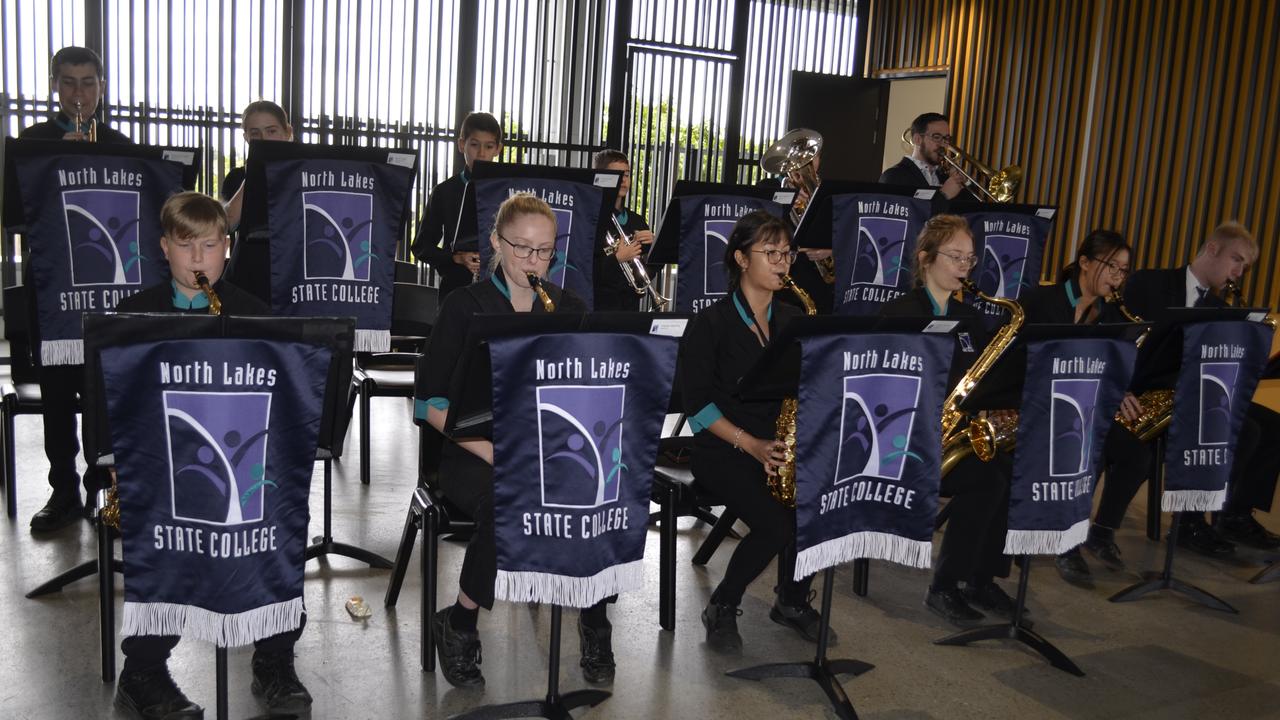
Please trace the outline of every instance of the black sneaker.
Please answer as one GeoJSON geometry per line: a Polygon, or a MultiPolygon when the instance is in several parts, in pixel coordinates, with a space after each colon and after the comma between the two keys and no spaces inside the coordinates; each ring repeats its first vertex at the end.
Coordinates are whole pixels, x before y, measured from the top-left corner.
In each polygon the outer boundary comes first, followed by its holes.
{"type": "Polygon", "coordinates": [[[167,665],[163,663],[151,668],[122,674],[118,683],[114,701],[117,707],[131,716],[143,720],[186,720],[203,718],[203,709],[189,700],[176,685],[169,673],[167,665]]]}
{"type": "Polygon", "coordinates": [[[1210,557],[1221,557],[1233,554],[1235,549],[1234,544],[1223,539],[1204,519],[1203,514],[1194,513],[1182,515],[1177,541],[1180,546],[1210,557]]]}
{"type": "Polygon", "coordinates": [[[742,648],[742,640],[738,632],[736,619],[742,612],[736,605],[720,604],[712,602],[707,605],[702,614],[702,620],[706,630],[706,643],[714,650],[722,652],[739,652],[742,648]]]}
{"type": "Polygon", "coordinates": [[[1219,534],[1227,540],[1262,550],[1274,550],[1280,547],[1280,536],[1268,531],[1254,519],[1252,513],[1228,513],[1224,512],[1218,515],[1215,527],[1219,534]]]}
{"type": "Polygon", "coordinates": [[[580,665],[584,678],[587,682],[595,684],[612,682],[615,676],[616,666],[611,646],[611,624],[606,620],[603,626],[597,627],[586,624],[579,615],[578,626],[581,654],[580,665]]]}
{"type": "Polygon", "coordinates": [[[479,665],[482,659],[480,641],[478,632],[457,630],[450,625],[449,618],[453,605],[439,611],[433,616],[432,623],[438,658],[443,675],[448,682],[457,687],[469,687],[483,685],[484,681],[479,665]]]}
{"type": "Polygon", "coordinates": [[[1055,558],[1055,565],[1061,577],[1070,584],[1085,588],[1094,588],[1093,579],[1089,568],[1078,548],[1075,548],[1055,558]]]}
{"type": "Polygon", "coordinates": [[[298,677],[295,670],[293,653],[289,651],[278,653],[263,653],[255,652],[252,659],[252,670],[253,680],[251,686],[253,694],[263,699],[271,712],[296,713],[306,711],[312,705],[312,697],[298,677]]]}
{"type": "Polygon", "coordinates": [[[930,588],[927,593],[925,604],[927,608],[952,624],[961,627],[971,627],[981,622],[986,617],[982,613],[970,607],[957,588],[941,589],[930,588]]]}
{"type": "Polygon", "coordinates": [[[83,517],[84,507],[77,493],[62,495],[55,493],[39,511],[31,518],[30,527],[32,532],[42,533],[53,532],[73,524],[83,517]]]}
{"type": "Polygon", "coordinates": [[[1107,568],[1113,571],[1125,571],[1125,565],[1118,547],[1114,540],[1115,536],[1115,530],[1095,524],[1091,524],[1087,539],[1082,545],[1107,568]]]}
{"type": "MultiPolygon", "coordinates": [[[[981,584],[968,584],[961,592],[963,599],[971,606],[992,614],[1009,620],[1013,620],[1016,604],[1015,600],[1006,593],[1003,588],[993,581],[988,581],[981,584]]],[[[1030,613],[1024,606],[1023,613],[1024,620],[1030,613]]]]}
{"type": "MultiPolygon", "coordinates": [[[[781,598],[777,598],[768,615],[773,622],[795,629],[802,637],[812,642],[817,642],[822,620],[819,612],[810,605],[816,594],[815,590],[810,592],[806,601],[798,605],[785,604],[781,598]]],[[[834,628],[828,628],[828,644],[836,644],[837,636],[834,628]]]]}

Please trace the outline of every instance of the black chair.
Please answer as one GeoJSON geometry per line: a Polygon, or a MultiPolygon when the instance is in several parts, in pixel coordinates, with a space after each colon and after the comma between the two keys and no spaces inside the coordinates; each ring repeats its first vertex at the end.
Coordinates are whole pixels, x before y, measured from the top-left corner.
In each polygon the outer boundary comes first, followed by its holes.
{"type": "MultiPolygon", "coordinates": [[[[438,542],[441,536],[451,534],[468,535],[474,531],[474,521],[446,499],[436,486],[439,452],[443,438],[423,420],[416,417],[414,421],[419,427],[419,483],[412,496],[388,588],[384,598],[384,607],[391,609],[395,607],[414,548],[415,541],[420,531],[422,542],[420,565],[423,581],[423,589],[420,606],[421,666],[424,672],[434,672],[436,660],[431,619],[437,605],[438,542]]],[[[425,379],[425,356],[421,356],[415,364],[416,387],[420,390],[425,379]]],[[[423,393],[415,390],[415,396],[423,393]]]]}
{"type": "Polygon", "coordinates": [[[357,355],[348,405],[348,413],[359,400],[360,422],[360,480],[367,485],[370,481],[370,404],[373,397],[396,397],[411,398],[413,394],[414,363],[423,350],[438,308],[438,290],[427,286],[396,282],[394,288],[391,330],[393,347],[399,345],[402,350],[385,353],[361,353],[357,355]]]}

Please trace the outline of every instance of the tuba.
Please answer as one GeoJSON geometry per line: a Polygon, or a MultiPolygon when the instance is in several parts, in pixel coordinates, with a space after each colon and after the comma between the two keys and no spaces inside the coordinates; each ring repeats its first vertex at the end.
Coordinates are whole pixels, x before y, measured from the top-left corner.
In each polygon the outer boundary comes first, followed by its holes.
{"type": "Polygon", "coordinates": [[[1010,319],[997,333],[978,358],[947,396],[942,407],[942,435],[943,447],[942,474],[946,474],[963,458],[972,452],[985,462],[994,458],[997,449],[1008,447],[1016,440],[1017,420],[1009,415],[995,421],[985,418],[973,418],[966,427],[960,425],[967,415],[959,407],[980,380],[990,371],[996,361],[1013,342],[1025,319],[1025,315],[1020,305],[1014,300],[994,297],[981,292],[972,281],[966,279],[963,284],[965,290],[990,303],[998,305],[1009,311],[1010,319]]]}
{"type": "MultiPolygon", "coordinates": [[[[820,182],[813,162],[823,148],[823,138],[821,134],[809,129],[799,128],[788,133],[769,147],[760,160],[760,169],[771,175],[784,175],[795,188],[804,192],[807,198],[803,201],[798,197],[791,207],[789,215],[794,228],[798,226],[806,211],[808,205],[820,182]]],[[[834,262],[830,256],[815,264],[826,283],[834,283],[834,262]]]]}
{"type": "MultiPolygon", "coordinates": [[[[1022,182],[1023,172],[1019,165],[1011,165],[996,171],[953,144],[946,144],[940,152],[940,158],[946,166],[947,175],[954,171],[964,178],[966,185],[975,189],[983,200],[987,202],[1004,203],[1011,202],[1016,191],[1022,182]],[[986,177],[986,184],[980,181],[980,177],[986,177]],[[971,166],[972,171],[965,170],[965,165],[971,166]]],[[[903,143],[915,145],[910,141],[911,131],[909,127],[902,135],[903,143]]]]}
{"type": "MultiPolygon", "coordinates": [[[[796,460],[796,418],[798,407],[798,399],[794,397],[783,398],[781,409],[775,425],[775,439],[784,444],[784,464],[778,467],[775,475],[766,477],[770,492],[777,501],[790,508],[794,508],[796,504],[796,486],[795,482],[796,460]]],[[[782,275],[783,287],[793,292],[802,305],[807,315],[812,316],[817,314],[816,306],[807,292],[800,288],[789,275],[782,275]]]]}
{"type": "MultiPolygon", "coordinates": [[[[648,273],[643,261],[637,257],[620,265],[626,280],[638,296],[647,296],[653,304],[654,310],[661,312],[671,301],[659,293],[648,273]]],[[[605,244],[604,252],[606,256],[613,256],[623,244],[630,245],[632,241],[619,222],[616,215],[610,213],[612,228],[605,231],[605,244]]]]}
{"type": "Polygon", "coordinates": [[[534,290],[542,304],[546,313],[555,313],[556,306],[543,286],[541,278],[533,273],[525,273],[531,287],[534,290]]]}

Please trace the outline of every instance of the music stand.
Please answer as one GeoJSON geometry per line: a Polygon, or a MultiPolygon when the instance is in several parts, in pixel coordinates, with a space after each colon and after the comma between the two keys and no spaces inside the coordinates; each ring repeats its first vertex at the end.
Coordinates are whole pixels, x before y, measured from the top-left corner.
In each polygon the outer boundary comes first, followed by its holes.
{"type": "MultiPolygon", "coordinates": [[[[981,410],[996,410],[1020,406],[1026,369],[1026,351],[1028,342],[1082,338],[1135,340],[1147,326],[1142,324],[1073,325],[1068,324],[1027,325],[1019,332],[1015,343],[1002,354],[990,370],[961,404],[961,409],[971,413],[981,410]]],[[[1079,677],[1086,675],[1068,656],[1030,627],[1024,616],[1029,577],[1033,555],[1020,555],[1018,584],[1012,621],[967,629],[933,641],[938,645],[961,646],[987,639],[1007,639],[1026,645],[1039,654],[1054,667],[1079,677]]]]}
{"type": "Polygon", "coordinates": [[[682,198],[696,196],[739,197],[770,201],[790,207],[794,201],[797,190],[786,188],[777,188],[681,180],[677,182],[667,205],[662,214],[659,228],[645,258],[645,263],[651,265],[661,265],[678,264],[682,227],[682,198]]]}
{"type": "Polygon", "coordinates": [[[907,198],[930,199],[936,194],[937,188],[914,188],[906,186],[843,180],[823,180],[815,192],[794,235],[794,242],[797,247],[808,248],[831,249],[833,244],[833,198],[837,196],[859,194],[893,195],[907,198]]]}
{"type": "MultiPolygon", "coordinates": [[[[1171,308],[1161,317],[1140,349],[1132,389],[1135,394],[1148,389],[1166,389],[1176,386],[1176,372],[1181,365],[1185,326],[1193,323],[1244,320],[1257,311],[1246,308],[1171,308]]],[[[1181,512],[1173,511],[1166,540],[1166,553],[1161,571],[1146,571],[1141,574],[1143,581],[1120,590],[1108,599],[1112,602],[1132,602],[1156,590],[1171,590],[1209,608],[1233,614],[1239,614],[1233,606],[1203,589],[1175,578],[1173,568],[1179,533],[1181,512]]],[[[1157,502],[1160,497],[1154,490],[1163,487],[1163,458],[1168,434],[1162,432],[1156,442],[1155,473],[1148,481],[1150,485],[1149,502],[1157,502]]],[[[1149,523],[1148,535],[1153,524],[1157,540],[1159,533],[1159,509],[1154,507],[1147,512],[1156,519],[1149,523]]]]}
{"type": "MultiPolygon", "coordinates": [[[[800,340],[811,336],[884,333],[955,332],[963,326],[963,320],[907,317],[799,316],[788,321],[758,360],[739,381],[738,392],[745,399],[774,399],[796,395],[800,380],[801,362],[800,340]]],[[[855,659],[831,659],[827,658],[835,567],[823,569],[823,587],[817,648],[814,660],[765,664],[727,672],[732,677],[754,680],[783,677],[812,679],[823,690],[837,715],[842,718],[857,718],[856,711],[836,676],[840,674],[859,675],[873,669],[874,665],[855,659]]]]}
{"type": "MultiPolygon", "coordinates": [[[[444,433],[455,438],[492,437],[492,381],[488,341],[504,337],[560,334],[579,331],[587,316],[572,313],[538,314],[519,313],[515,314],[487,314],[473,316],[461,362],[451,381],[450,402],[444,433]],[[483,365],[483,377],[474,370],[483,365]]],[[[554,720],[572,720],[571,710],[581,707],[594,707],[611,696],[611,692],[595,689],[583,689],[561,694],[559,687],[560,655],[563,607],[551,604],[547,695],[542,699],[484,706],[453,716],[451,720],[503,720],[509,718],[539,717],[554,720]]],[[[622,316],[631,315],[625,322],[642,323],[646,329],[653,318],[644,315],[612,313],[606,324],[618,328],[606,330],[597,328],[598,332],[621,331],[622,316]]]]}
{"type": "MultiPolygon", "coordinates": [[[[1273,557],[1268,561],[1266,566],[1250,579],[1250,584],[1263,584],[1280,578],[1280,557],[1273,557]]],[[[1263,372],[1262,380],[1270,380],[1280,378],[1280,354],[1271,358],[1263,372]]]]}

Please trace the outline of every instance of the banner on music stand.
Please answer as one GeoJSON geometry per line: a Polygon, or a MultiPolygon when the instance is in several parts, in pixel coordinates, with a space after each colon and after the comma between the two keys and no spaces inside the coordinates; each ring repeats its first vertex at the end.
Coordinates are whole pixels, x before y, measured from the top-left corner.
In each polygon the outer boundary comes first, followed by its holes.
{"type": "Polygon", "coordinates": [[[855,193],[832,197],[833,256],[835,260],[835,309],[838,314],[864,316],[877,314],[881,305],[909,291],[913,284],[912,267],[917,236],[932,212],[931,202],[926,199],[895,194],[855,193]]]}
{"type": "Polygon", "coordinates": [[[738,219],[751,212],[762,210],[781,218],[788,207],[765,198],[733,195],[688,195],[680,198],[680,231],[679,238],[676,312],[697,312],[725,297],[728,292],[728,276],[724,263],[729,236],[738,219]]]}
{"type": "Polygon", "coordinates": [[[275,160],[265,163],[268,225],[271,239],[271,302],[273,314],[291,316],[335,316],[356,318],[355,350],[377,352],[389,350],[396,250],[405,218],[404,212],[415,175],[412,154],[389,152],[385,161],[303,159],[275,160]]]}
{"type": "Polygon", "coordinates": [[[1174,390],[1173,414],[1167,438],[1165,459],[1166,471],[1162,508],[1166,512],[1199,512],[1220,510],[1224,504],[1238,437],[1245,415],[1270,351],[1273,330],[1260,322],[1242,321],[1220,321],[1190,324],[1185,327],[1181,366],[1174,390]]]}
{"type": "MultiPolygon", "coordinates": [[[[973,278],[979,290],[992,297],[1018,300],[1023,292],[1038,285],[1041,272],[1044,248],[1048,239],[1056,209],[1050,207],[1028,208],[1017,210],[987,210],[963,214],[973,233],[974,251],[979,261],[973,278]]],[[[1004,323],[1007,313],[999,306],[976,297],[967,297],[966,301],[988,316],[993,323],[1004,323]]]]}
{"type": "Polygon", "coordinates": [[[493,377],[494,515],[498,570],[494,597],[511,601],[536,601],[575,607],[589,607],[604,598],[640,587],[643,580],[643,561],[652,474],[673,380],[678,341],[670,337],[585,333],[499,339],[490,343],[493,377]]]}
{"type": "Polygon", "coordinates": [[[1006,539],[1005,555],[1062,554],[1084,542],[1088,532],[1092,501],[1105,439],[1132,375],[1138,351],[1132,342],[1119,339],[1077,338],[1030,342],[1027,346],[1027,364],[1016,437],[1006,539]]]}
{"type": "Polygon", "coordinates": [[[83,364],[82,314],[87,311],[109,311],[128,296],[168,279],[169,273],[160,245],[160,208],[169,196],[182,190],[183,165],[174,161],[133,156],[81,155],[69,149],[64,153],[34,156],[25,154],[13,157],[25,212],[40,343],[40,357],[42,366],[83,364]]]}
{"type": "Polygon", "coordinates": [[[161,341],[106,348],[101,352],[103,379],[118,481],[125,581],[122,635],[187,635],[225,646],[237,646],[299,628],[304,608],[302,586],[309,517],[308,500],[331,350],[303,343],[218,338],[161,341]]]}
{"type": "Polygon", "coordinates": [[[571,291],[584,300],[590,309],[593,305],[593,267],[599,217],[604,199],[603,190],[590,184],[560,179],[505,177],[503,178],[474,178],[480,262],[480,279],[488,279],[490,260],[493,254],[490,239],[498,209],[505,200],[518,193],[532,194],[548,203],[556,219],[556,254],[549,267],[547,279],[555,285],[571,291]]]}
{"type": "Polygon", "coordinates": [[[858,558],[880,559],[918,568],[930,567],[931,543],[937,513],[941,459],[941,411],[954,343],[953,337],[943,334],[872,333],[848,336],[818,336],[802,339],[801,370],[796,440],[797,558],[794,578],[798,580],[822,570],[858,558]]]}

